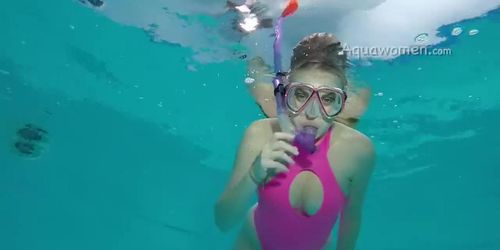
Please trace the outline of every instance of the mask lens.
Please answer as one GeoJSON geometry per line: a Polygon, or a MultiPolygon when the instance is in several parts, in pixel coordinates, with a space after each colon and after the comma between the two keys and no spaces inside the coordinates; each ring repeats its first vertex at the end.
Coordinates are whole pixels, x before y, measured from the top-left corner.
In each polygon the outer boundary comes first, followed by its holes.
{"type": "Polygon", "coordinates": [[[306,86],[293,86],[289,88],[287,96],[287,104],[290,109],[295,112],[296,112],[302,108],[306,103],[311,96],[313,92],[314,91],[310,88],[306,86]]]}
{"type": "Polygon", "coordinates": [[[327,116],[333,116],[337,114],[341,111],[343,103],[343,95],[339,92],[332,90],[325,90],[325,89],[319,91],[319,95],[321,104],[324,108],[327,116]]]}

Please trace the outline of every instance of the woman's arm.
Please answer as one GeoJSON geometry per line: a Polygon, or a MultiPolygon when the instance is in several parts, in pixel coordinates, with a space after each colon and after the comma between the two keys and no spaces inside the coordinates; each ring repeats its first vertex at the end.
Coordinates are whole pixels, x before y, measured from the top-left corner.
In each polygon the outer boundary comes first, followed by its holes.
{"type": "Polygon", "coordinates": [[[362,216],[362,212],[365,194],[374,168],[375,156],[373,146],[369,139],[365,139],[353,150],[357,150],[356,159],[354,165],[357,169],[354,174],[352,180],[349,195],[341,215],[338,233],[338,241],[336,250],[354,250],[355,248],[357,239],[361,228],[362,216]]]}
{"type": "Polygon", "coordinates": [[[276,106],[274,92],[274,87],[272,83],[274,76],[273,70],[264,61],[261,57],[255,57],[248,61],[247,76],[254,79],[253,83],[247,85],[249,91],[264,114],[268,117],[276,117],[276,106]]]}
{"type": "Polygon", "coordinates": [[[243,218],[249,207],[249,202],[257,186],[252,180],[248,173],[253,163],[257,157],[265,142],[265,138],[263,135],[263,126],[266,126],[262,119],[251,124],[247,129],[240,145],[233,169],[232,175],[228,185],[223,193],[216,203],[214,210],[215,223],[221,231],[226,232],[236,225],[243,218]]]}

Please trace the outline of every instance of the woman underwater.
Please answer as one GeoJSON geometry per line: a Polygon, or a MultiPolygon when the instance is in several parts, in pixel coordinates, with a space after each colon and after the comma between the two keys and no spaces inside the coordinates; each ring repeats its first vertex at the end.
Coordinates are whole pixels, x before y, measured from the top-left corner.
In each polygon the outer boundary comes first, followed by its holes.
{"type": "MultiPolygon", "coordinates": [[[[355,124],[348,121],[349,117],[340,118],[346,102],[347,76],[346,78],[347,59],[339,42],[331,34],[317,33],[305,38],[294,48],[289,71],[286,76],[285,98],[288,115],[293,126],[297,129],[313,127],[316,131],[315,138],[316,151],[308,153],[292,142],[295,135],[282,131],[277,118],[266,118],[253,122],[246,130],[239,147],[230,181],[216,203],[214,212],[216,224],[221,231],[226,232],[235,227],[245,217],[244,223],[235,245],[235,249],[294,250],[317,250],[324,249],[353,250],[360,230],[364,197],[374,167],[375,155],[372,143],[365,135],[348,126],[355,124]],[[339,230],[336,245],[331,238],[331,232],[339,217],[339,230]],[[258,191],[258,202],[250,207],[249,203],[255,191],[258,191]],[[346,121],[347,125],[335,120],[346,121]]],[[[364,110],[364,106],[353,110],[364,110]]],[[[260,98],[258,93],[256,99],[260,98]]]]}

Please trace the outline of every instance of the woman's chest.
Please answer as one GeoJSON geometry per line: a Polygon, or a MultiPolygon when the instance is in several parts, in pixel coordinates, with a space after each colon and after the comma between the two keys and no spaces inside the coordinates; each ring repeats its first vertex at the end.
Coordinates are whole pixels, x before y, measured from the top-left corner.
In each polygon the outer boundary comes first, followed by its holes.
{"type": "Polygon", "coordinates": [[[288,201],[295,210],[300,213],[304,213],[308,215],[312,215],[318,212],[326,199],[340,200],[338,196],[343,196],[348,189],[349,183],[349,178],[347,173],[348,172],[338,167],[342,167],[341,165],[337,166],[331,165],[331,169],[330,172],[323,171],[321,176],[312,171],[301,171],[295,175],[291,181],[288,196],[288,201]]]}

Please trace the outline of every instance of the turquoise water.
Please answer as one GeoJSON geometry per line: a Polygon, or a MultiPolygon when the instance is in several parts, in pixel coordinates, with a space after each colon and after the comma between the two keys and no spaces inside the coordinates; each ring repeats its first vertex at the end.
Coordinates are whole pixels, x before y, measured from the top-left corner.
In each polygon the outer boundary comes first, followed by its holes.
{"type": "MultiPolygon", "coordinates": [[[[237,232],[225,235],[216,231],[212,216],[212,206],[227,182],[238,143],[245,128],[250,122],[263,117],[244,87],[245,61],[237,60],[202,65],[192,59],[193,50],[173,44],[153,42],[147,33],[139,29],[115,23],[97,12],[70,1],[53,1],[48,4],[37,1],[20,0],[6,4],[0,11],[0,169],[0,249],[229,249],[237,232]],[[31,122],[46,130],[48,135],[37,158],[24,157],[16,153],[12,145],[16,140],[16,130],[31,122]]],[[[497,131],[500,121],[499,75],[500,55],[497,44],[500,39],[500,13],[497,9],[485,16],[442,27],[440,31],[449,39],[438,47],[452,48],[453,56],[408,56],[354,68],[355,78],[371,86],[375,93],[384,93],[374,97],[359,129],[372,138],[377,148],[377,166],[366,201],[362,233],[359,238],[358,249],[407,249],[411,250],[430,249],[500,249],[497,226],[500,221],[500,135],[497,131]],[[447,37],[455,26],[481,31],[475,36],[447,37]]]]}

